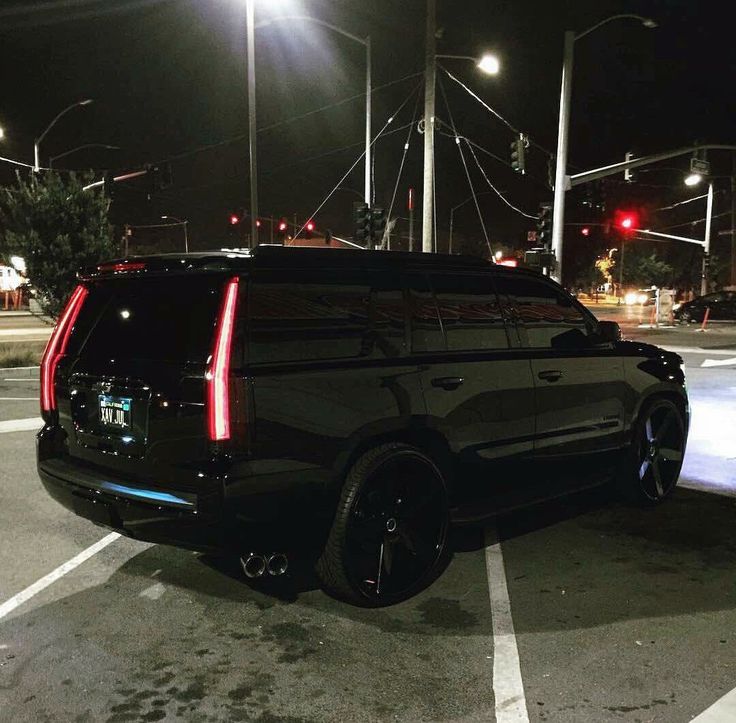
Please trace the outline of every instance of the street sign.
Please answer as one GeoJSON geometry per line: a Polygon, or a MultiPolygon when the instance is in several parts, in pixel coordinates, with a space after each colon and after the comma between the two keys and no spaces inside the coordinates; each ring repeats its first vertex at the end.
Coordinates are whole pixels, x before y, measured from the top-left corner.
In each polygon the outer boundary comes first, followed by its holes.
{"type": "Polygon", "coordinates": [[[690,169],[691,173],[706,176],[710,174],[710,165],[709,161],[693,157],[690,162],[690,169]]]}

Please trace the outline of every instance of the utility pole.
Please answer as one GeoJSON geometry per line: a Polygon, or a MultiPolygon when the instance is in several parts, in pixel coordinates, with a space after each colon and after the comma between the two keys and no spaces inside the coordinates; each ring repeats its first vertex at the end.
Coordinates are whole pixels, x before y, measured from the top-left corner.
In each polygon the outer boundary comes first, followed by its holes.
{"type": "Polygon", "coordinates": [[[423,185],[422,252],[433,252],[433,204],[434,182],[434,130],[436,69],[435,46],[436,24],[436,0],[427,0],[425,75],[424,141],[424,162],[423,185]]]}
{"type": "Polygon", "coordinates": [[[552,251],[556,259],[556,267],[551,275],[557,282],[562,283],[562,255],[564,223],[566,185],[568,181],[566,172],[567,161],[573,62],[575,35],[574,31],[566,31],[564,37],[564,50],[560,100],[554,193],[552,243],[552,251]]]}
{"type": "Polygon", "coordinates": [[[366,57],[366,114],[365,145],[364,198],[366,204],[371,205],[371,101],[371,41],[370,37],[366,37],[365,41],[366,57]]]}
{"type": "Polygon", "coordinates": [[[415,208],[414,197],[414,189],[410,187],[408,193],[409,230],[409,250],[413,252],[414,250],[414,212],[415,208]]]}
{"type": "Polygon", "coordinates": [[[713,210],[713,199],[714,195],[713,182],[711,179],[708,186],[706,216],[704,242],[704,250],[702,263],[701,284],[701,295],[708,294],[708,282],[710,262],[710,250],[711,230],[713,210]]]}
{"type": "Polygon", "coordinates": [[[246,0],[247,68],[249,139],[250,202],[251,230],[249,247],[255,247],[258,242],[258,232],[257,225],[258,213],[256,144],[257,146],[256,125],[255,53],[254,42],[254,6],[255,0],[246,0]]]}

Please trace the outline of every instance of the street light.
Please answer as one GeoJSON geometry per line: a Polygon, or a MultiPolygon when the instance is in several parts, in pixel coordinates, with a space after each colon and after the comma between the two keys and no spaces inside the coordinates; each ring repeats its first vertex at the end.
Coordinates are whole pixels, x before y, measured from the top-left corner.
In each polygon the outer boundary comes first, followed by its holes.
{"type": "Polygon", "coordinates": [[[74,103],[65,108],[57,114],[51,122],[41,134],[34,142],[34,171],[37,172],[40,170],[40,162],[39,158],[40,144],[43,139],[46,135],[53,127],[60,118],[68,112],[77,107],[86,106],[94,102],[92,99],[86,99],[74,103]]]}
{"type": "Polygon", "coordinates": [[[434,140],[436,64],[437,58],[460,59],[473,61],[483,72],[495,74],[499,71],[499,61],[488,53],[480,59],[466,55],[437,55],[435,47],[436,39],[436,0],[427,0],[425,47],[425,95],[424,118],[424,156],[422,210],[422,252],[433,252],[434,211],[433,206],[434,184],[434,140]]]}
{"type": "MultiPolygon", "coordinates": [[[[710,261],[711,229],[712,224],[714,193],[714,185],[712,177],[708,184],[708,188],[706,206],[706,213],[703,249],[704,250],[701,269],[701,295],[708,294],[708,281],[710,261]]],[[[703,176],[700,174],[692,173],[683,180],[686,186],[695,186],[703,180],[703,176]]]]}
{"type": "Polygon", "coordinates": [[[5,138],[5,132],[3,128],[3,127],[0,126],[0,141],[4,140],[5,138]]]}
{"type": "Polygon", "coordinates": [[[617,14],[607,18],[578,34],[573,31],[566,31],[564,37],[564,47],[559,116],[554,193],[552,249],[556,259],[556,267],[552,276],[561,284],[562,278],[562,261],[565,202],[565,192],[570,188],[570,181],[567,175],[567,161],[573,62],[574,43],[607,23],[621,19],[636,19],[646,28],[656,28],[657,24],[654,20],[635,14],[617,14]]]}
{"type": "Polygon", "coordinates": [[[251,227],[252,239],[256,238],[255,218],[257,213],[256,139],[255,88],[254,47],[254,31],[278,21],[310,22],[326,28],[364,46],[366,55],[366,96],[364,198],[366,204],[371,205],[371,96],[372,92],[371,69],[371,40],[369,36],[362,38],[335,25],[307,15],[285,15],[269,19],[258,24],[254,25],[254,0],[245,0],[246,4],[248,81],[249,131],[251,190],[251,212],[252,222],[251,227]]]}
{"type": "Polygon", "coordinates": [[[179,224],[183,226],[184,236],[185,253],[188,253],[188,234],[187,230],[188,220],[183,220],[173,216],[167,215],[162,215],[161,218],[163,220],[172,220],[179,224]]]}
{"type": "Polygon", "coordinates": [[[489,190],[488,192],[482,192],[478,194],[470,196],[455,206],[451,208],[450,212],[449,233],[449,241],[448,254],[452,254],[453,239],[454,217],[455,211],[477,197],[492,194],[489,190]]]}
{"type": "Polygon", "coordinates": [[[54,161],[72,154],[83,149],[94,148],[101,148],[113,150],[120,150],[119,146],[97,143],[90,143],[81,145],[57,155],[49,157],[49,168],[53,167],[54,161]]]}

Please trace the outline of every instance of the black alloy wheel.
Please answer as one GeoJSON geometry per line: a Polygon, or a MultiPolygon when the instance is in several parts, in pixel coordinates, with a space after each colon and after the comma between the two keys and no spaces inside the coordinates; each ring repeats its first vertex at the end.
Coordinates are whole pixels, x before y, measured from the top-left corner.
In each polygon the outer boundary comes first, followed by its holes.
{"type": "Polygon", "coordinates": [[[672,493],[676,485],[682,465],[685,447],[685,427],[681,411],[671,400],[659,399],[652,403],[644,412],[640,418],[633,447],[635,495],[639,502],[651,505],[660,503],[672,493]]]}
{"type": "Polygon", "coordinates": [[[333,528],[317,568],[318,574],[327,588],[343,598],[361,605],[375,607],[389,605],[407,599],[430,583],[439,569],[446,549],[449,520],[447,492],[443,476],[432,460],[420,450],[405,444],[391,443],[371,449],[358,460],[348,474],[333,528]]]}

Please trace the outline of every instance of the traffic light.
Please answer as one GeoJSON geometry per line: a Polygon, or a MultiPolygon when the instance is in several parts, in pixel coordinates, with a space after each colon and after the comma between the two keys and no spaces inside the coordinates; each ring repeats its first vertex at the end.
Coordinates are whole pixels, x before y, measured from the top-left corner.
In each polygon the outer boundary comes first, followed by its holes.
{"type": "Polygon", "coordinates": [[[614,217],[614,224],[618,230],[624,233],[633,233],[639,226],[639,216],[635,211],[627,210],[616,210],[614,217]]]}
{"type": "Polygon", "coordinates": [[[528,140],[526,136],[520,133],[518,138],[512,142],[510,146],[511,150],[511,165],[514,171],[525,175],[525,150],[528,144],[528,140]]]}
{"type": "Polygon", "coordinates": [[[305,231],[305,239],[312,239],[314,230],[315,230],[315,223],[311,219],[306,222],[304,229],[305,231]]]}
{"type": "Polygon", "coordinates": [[[581,230],[581,234],[586,237],[590,236],[591,231],[590,227],[586,226],[583,226],[581,230]]]}
{"type": "Polygon", "coordinates": [[[546,249],[550,248],[552,235],[552,212],[553,206],[551,202],[545,202],[540,204],[539,209],[537,227],[537,242],[542,244],[546,249]]]}
{"type": "Polygon", "coordinates": [[[371,238],[373,245],[377,245],[382,242],[386,226],[386,214],[384,208],[376,206],[370,210],[371,228],[371,238]]]}
{"type": "Polygon", "coordinates": [[[276,229],[276,236],[279,242],[283,244],[287,234],[288,228],[288,223],[285,218],[281,218],[278,222],[276,229]]]}
{"type": "Polygon", "coordinates": [[[237,212],[231,212],[229,216],[229,225],[234,227],[240,224],[242,220],[240,216],[237,212]]]}
{"type": "Polygon", "coordinates": [[[354,202],[353,207],[354,240],[358,243],[370,241],[371,235],[371,218],[369,206],[363,202],[354,202]]]}

